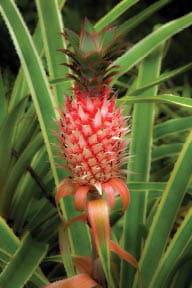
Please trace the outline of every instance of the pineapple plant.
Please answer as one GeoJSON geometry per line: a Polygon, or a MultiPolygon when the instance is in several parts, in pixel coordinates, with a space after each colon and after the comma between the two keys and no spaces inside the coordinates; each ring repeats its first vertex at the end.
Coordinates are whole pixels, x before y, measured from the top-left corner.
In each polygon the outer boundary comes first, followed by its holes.
{"type": "Polygon", "coordinates": [[[120,196],[121,204],[121,210],[124,211],[128,206],[130,199],[128,188],[124,182],[125,171],[120,169],[127,157],[126,147],[130,139],[127,136],[130,129],[127,123],[128,117],[124,117],[120,107],[116,108],[116,94],[113,90],[110,85],[114,75],[118,72],[118,66],[110,66],[112,59],[121,53],[125,44],[121,41],[122,37],[118,32],[117,28],[106,27],[98,33],[94,28],[90,22],[86,19],[81,31],[80,36],[68,29],[63,33],[64,37],[70,42],[71,50],[67,49],[61,51],[68,55],[71,60],[71,64],[65,63],[74,73],[67,76],[74,80],[74,84],[72,88],[73,97],[65,96],[65,104],[64,109],[60,109],[60,118],[58,121],[59,129],[58,136],[60,143],[61,153],[70,172],[71,177],[63,180],[58,189],[56,195],[56,202],[59,203],[60,199],[69,195],[74,194],[74,200],[75,208],[79,211],[83,211],[82,215],[68,221],[66,227],[75,221],[82,220],[88,223],[90,227],[93,251],[92,268],[89,276],[101,287],[106,287],[106,281],[110,287],[114,287],[112,277],[110,271],[110,249],[117,254],[136,268],[137,268],[137,262],[129,253],[123,250],[114,242],[110,241],[110,224],[109,217],[110,209],[114,209],[116,198],[120,196]],[[103,239],[102,232],[105,235],[103,239]]]}
{"type": "MultiPolygon", "coordinates": [[[[179,60],[188,58],[182,58],[179,40],[176,35],[192,24],[191,13],[172,21],[159,25],[159,15],[150,16],[170,1],[157,1],[145,9],[136,5],[127,15],[123,15],[133,4],[140,5],[135,1],[120,1],[95,24],[96,32],[87,22],[84,26],[85,46],[90,51],[80,51],[80,37],[68,30],[63,33],[74,40],[66,54],[71,54],[71,76],[74,81],[72,98],[66,96],[66,103],[63,109],[60,105],[63,101],[63,92],[68,90],[69,81],[65,82],[66,75],[69,71],[68,67],[59,67],[57,63],[66,62],[66,56],[55,52],[60,47],[67,47],[62,38],[57,33],[63,29],[62,16],[66,25],[68,19],[59,11],[66,1],[35,1],[39,18],[33,39],[15,1],[0,1],[0,13],[4,19],[22,66],[19,72],[10,96],[5,93],[1,78],[1,120],[3,127],[1,138],[2,169],[8,172],[7,177],[3,177],[3,198],[9,201],[10,213],[1,200],[2,211],[6,210],[6,217],[0,217],[0,247],[1,253],[0,270],[0,286],[9,288],[34,287],[87,287],[138,287],[138,275],[137,271],[113,255],[114,251],[133,265],[138,266],[125,250],[130,252],[137,258],[142,275],[143,287],[189,287],[191,283],[189,258],[191,229],[191,208],[186,213],[185,218],[176,230],[174,223],[178,213],[189,201],[191,193],[191,172],[192,134],[185,140],[188,131],[191,127],[190,110],[192,106],[190,97],[191,87],[187,78],[178,75],[192,68],[190,63],[172,70],[175,65],[173,54],[179,60]],[[117,112],[115,94],[111,86],[115,82],[117,86],[127,88],[120,101],[128,109],[130,104],[133,114],[131,124],[131,144],[128,152],[135,156],[129,162],[129,169],[135,173],[128,173],[127,183],[131,193],[131,204],[122,218],[116,223],[119,212],[125,210],[129,203],[129,194],[124,182],[120,162],[125,161],[126,152],[117,157],[121,149],[113,150],[116,160],[106,168],[100,159],[93,165],[92,159],[81,158],[76,166],[77,157],[90,152],[79,148],[79,140],[84,134],[76,127],[71,134],[78,130],[80,137],[71,143],[69,128],[71,119],[77,123],[83,104],[75,116],[67,119],[77,102],[77,92],[81,93],[85,102],[91,99],[95,108],[95,112],[83,111],[88,117],[88,124],[98,143],[108,140],[107,145],[99,152],[98,156],[111,155],[103,149],[109,146],[112,137],[99,138],[99,131],[108,129],[107,135],[116,130],[106,126],[108,114],[114,112],[108,122],[112,123],[117,112]],[[58,184],[66,175],[65,169],[57,170],[54,156],[56,139],[53,135],[55,126],[56,111],[55,107],[61,107],[59,136],[62,155],[72,175],[58,184]],[[118,28],[126,33],[134,45],[111,63],[106,61],[120,55],[122,47],[117,47],[121,38],[117,29],[107,28],[101,33],[96,31],[115,21],[123,24],[118,28]],[[39,122],[37,139],[25,129],[27,123],[37,121],[36,116],[39,122]],[[55,184],[58,189],[56,195],[58,210],[50,206],[51,197],[55,184]],[[106,102],[107,111],[104,118],[101,110],[104,104],[99,100],[101,95],[109,93],[106,102]],[[91,175],[90,168],[99,168],[100,163],[105,167],[105,173],[91,175]],[[96,117],[96,110],[102,116],[96,131],[92,126],[96,117]],[[57,211],[60,217],[59,246],[57,242],[57,211]],[[27,105],[22,114],[17,110],[20,100],[27,105]],[[17,159],[15,152],[10,159],[11,148],[20,153],[17,159]],[[25,149],[20,150],[17,146],[25,142],[25,149]],[[137,30],[136,26],[148,19],[146,23],[137,30]],[[85,62],[91,58],[95,49],[95,60],[85,62]],[[175,165],[161,169],[169,162],[175,165]],[[13,133],[13,128],[18,125],[18,133],[13,133]],[[99,49],[104,38],[107,44],[99,49]],[[87,160],[92,161],[89,168],[85,164],[87,160]],[[41,141],[42,155],[37,146],[41,141]],[[174,35],[174,45],[168,45],[174,35]],[[68,148],[78,148],[74,154],[68,148]],[[109,31],[113,31],[114,37],[109,38],[109,31]],[[109,109],[111,101],[114,101],[114,107],[109,109]],[[118,81],[114,81],[120,75],[124,76],[118,81]],[[103,58],[97,54],[103,50],[103,58]],[[59,199],[68,195],[63,202],[59,199]],[[70,278],[55,282],[63,277],[70,278]],[[118,69],[119,75],[113,77],[118,69]],[[57,254],[60,247],[62,255],[57,254]],[[170,50],[165,58],[168,46],[170,50]],[[32,118],[27,116],[32,112],[32,118]],[[112,38],[118,39],[113,43],[112,38]],[[121,246],[117,246],[118,240],[121,246]]],[[[65,8],[74,25],[79,18],[65,8]]],[[[122,131],[116,136],[125,139],[128,135],[122,131]]],[[[111,159],[105,158],[104,163],[110,163],[111,159]]],[[[100,14],[94,13],[94,19],[100,14]]],[[[126,130],[126,118],[123,125],[126,130]]],[[[96,148],[90,145],[88,150],[96,148]]],[[[184,48],[186,37],[182,42],[184,48]]],[[[7,87],[10,91],[11,81],[7,87]]],[[[182,54],[186,56],[185,48],[182,54]]],[[[125,113],[129,115],[130,108],[125,113]]],[[[104,10],[101,6],[102,15],[104,10]]]]}

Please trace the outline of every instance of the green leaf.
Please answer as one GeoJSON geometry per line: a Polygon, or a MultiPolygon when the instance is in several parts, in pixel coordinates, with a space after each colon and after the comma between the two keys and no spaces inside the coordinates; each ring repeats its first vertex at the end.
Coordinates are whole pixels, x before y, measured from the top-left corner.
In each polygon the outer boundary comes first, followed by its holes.
{"type": "Polygon", "coordinates": [[[170,94],[161,94],[163,95],[154,96],[147,96],[143,97],[139,96],[124,96],[123,98],[119,99],[118,98],[118,103],[125,102],[129,104],[138,103],[148,103],[152,102],[157,103],[163,103],[172,104],[177,106],[184,107],[191,109],[192,109],[192,99],[190,98],[186,98],[170,94]]]}
{"type": "Polygon", "coordinates": [[[49,83],[54,86],[55,85],[59,85],[64,83],[65,82],[71,83],[70,82],[72,81],[67,78],[60,77],[62,78],[57,78],[51,79],[50,78],[49,83]]]}
{"type": "Polygon", "coordinates": [[[45,243],[41,243],[32,238],[30,234],[28,234],[23,240],[20,247],[19,248],[12,258],[12,261],[8,263],[8,264],[3,271],[0,276],[0,287],[9,288],[22,288],[27,281],[28,281],[39,265],[45,255],[47,251],[47,246],[45,243]]]}
{"type": "Polygon", "coordinates": [[[140,62],[144,57],[150,54],[152,50],[153,50],[163,42],[171,37],[185,28],[189,27],[192,23],[192,13],[190,13],[186,15],[175,20],[169,22],[163,25],[158,29],[153,32],[140,41],[136,44],[120,57],[115,60],[112,64],[113,65],[119,65],[121,68],[118,74],[115,78],[117,79],[121,75],[127,72],[134,66],[140,62]]]}
{"type": "MultiPolygon", "coordinates": [[[[130,162],[129,160],[128,170],[135,172],[128,175],[128,181],[142,181],[146,182],[149,181],[151,160],[152,137],[154,117],[154,104],[140,103],[134,105],[132,127],[132,133],[129,153],[135,157],[130,162]]],[[[140,225],[144,224],[146,220],[147,193],[137,193],[131,192],[131,199],[129,207],[125,214],[125,218],[123,230],[123,249],[130,252],[134,257],[139,258],[141,250],[141,240],[140,225]]],[[[162,45],[142,61],[139,68],[139,73],[137,81],[137,87],[143,86],[147,82],[157,78],[160,74],[160,70],[163,53],[163,47],[162,45]]],[[[121,267],[121,287],[131,287],[135,270],[124,261],[121,267]]],[[[144,99],[148,94],[157,95],[157,87],[152,87],[141,93],[140,97],[144,99]]]]}
{"type": "Polygon", "coordinates": [[[154,13],[173,0],[159,0],[147,7],[139,13],[126,21],[119,27],[119,33],[125,34],[132,30],[140,24],[147,19],[154,13]]]}
{"type": "Polygon", "coordinates": [[[183,143],[170,143],[172,144],[167,144],[161,145],[158,147],[156,147],[153,149],[152,156],[153,159],[151,160],[155,161],[165,157],[169,157],[177,155],[181,150],[183,145],[183,143]]]}
{"type": "Polygon", "coordinates": [[[97,50],[96,44],[94,40],[91,35],[90,35],[85,32],[81,34],[82,37],[80,41],[80,51],[81,49],[84,53],[88,53],[92,51],[97,50]]]}
{"type": "MultiPolygon", "coordinates": [[[[13,153],[13,150],[20,155],[26,147],[31,140],[36,136],[39,131],[38,121],[36,115],[35,116],[34,106],[32,105],[28,106],[28,104],[20,120],[17,124],[16,127],[16,131],[13,143],[12,151],[13,153]]],[[[16,161],[17,158],[14,156],[16,161]]],[[[15,162],[13,161],[12,161],[13,163],[15,162]]]]}
{"type": "Polygon", "coordinates": [[[190,84],[187,78],[187,76],[184,80],[184,85],[182,91],[182,96],[187,98],[191,98],[191,90],[192,92],[190,84]]]}
{"type": "Polygon", "coordinates": [[[172,119],[159,124],[155,126],[154,131],[154,137],[156,140],[160,138],[166,137],[175,133],[177,134],[180,132],[182,132],[188,130],[192,128],[192,118],[191,116],[189,117],[185,117],[176,119],[172,119]]]}
{"type": "Polygon", "coordinates": [[[24,224],[27,220],[27,216],[31,208],[31,205],[34,197],[40,194],[46,197],[49,193],[46,183],[46,177],[49,172],[49,164],[47,161],[47,157],[46,152],[44,146],[35,156],[32,160],[30,165],[27,169],[31,167],[35,173],[36,178],[40,181],[40,184],[36,182],[37,180],[31,175],[29,169],[17,186],[11,205],[10,210],[10,217],[14,219],[14,229],[20,233],[23,229],[24,224]],[[44,163],[44,165],[41,164],[44,163]]]}
{"type": "Polygon", "coordinates": [[[164,255],[161,259],[158,268],[157,268],[150,285],[150,288],[161,288],[164,284],[168,278],[170,271],[170,266],[173,269],[176,265],[178,261],[182,256],[185,251],[185,249],[191,241],[192,221],[192,207],[188,212],[184,220],[176,233],[164,255]]]}
{"type": "Polygon", "coordinates": [[[18,247],[20,242],[18,238],[16,237],[11,228],[10,228],[2,217],[0,217],[0,236],[1,234],[0,241],[0,248],[5,251],[9,254],[13,255],[18,247]]]}
{"type": "Polygon", "coordinates": [[[26,172],[26,170],[29,165],[30,164],[35,152],[43,145],[43,141],[40,132],[29,145],[16,163],[10,173],[8,177],[4,188],[2,192],[1,200],[0,205],[0,210],[4,212],[2,213],[6,213],[9,208],[17,185],[24,172],[26,172]]]}
{"type": "Polygon", "coordinates": [[[9,262],[11,258],[11,254],[8,253],[4,250],[0,248],[0,265],[1,269],[9,262]]]}
{"type": "Polygon", "coordinates": [[[153,192],[153,190],[158,191],[163,191],[165,187],[166,183],[164,182],[131,182],[133,181],[127,183],[127,184],[130,190],[141,192],[145,190],[150,190],[152,194],[153,192]]]}
{"type": "Polygon", "coordinates": [[[28,228],[33,236],[38,240],[42,242],[44,241],[49,242],[57,235],[58,229],[60,223],[60,219],[55,206],[46,198],[42,198],[33,202],[30,208],[31,208],[28,214],[27,220],[28,226],[28,228]]]}
{"type": "MultiPolygon", "coordinates": [[[[16,78],[10,99],[9,106],[9,110],[10,110],[15,106],[18,101],[29,93],[29,90],[26,79],[25,78],[23,68],[22,70],[22,66],[19,70],[19,72],[16,78]]],[[[35,30],[33,37],[33,41],[35,45],[37,51],[40,57],[41,56],[42,56],[44,52],[44,47],[43,40],[41,34],[40,24],[38,23],[35,30]]],[[[63,7],[66,1],[67,0],[58,0],[59,9],[61,10],[63,7]]],[[[59,32],[61,31],[57,31],[57,33],[59,32]]]]}
{"type": "MultiPolygon", "coordinates": [[[[47,58],[48,69],[50,78],[52,79],[64,77],[69,73],[69,69],[67,67],[59,65],[60,64],[67,61],[66,54],[58,52],[58,49],[67,48],[63,36],[58,33],[62,33],[64,29],[60,12],[58,8],[57,0],[50,1],[44,0],[36,0],[36,2],[39,18],[41,28],[41,32],[43,40],[46,58],[47,58]]],[[[72,83],[68,81],[56,87],[53,87],[53,92],[56,99],[57,107],[62,104],[63,104],[64,100],[63,94],[68,90],[72,83]]]]}
{"type": "MultiPolygon", "coordinates": [[[[172,172],[164,192],[160,203],[158,207],[146,241],[141,260],[140,265],[143,278],[144,287],[149,287],[151,281],[154,274],[155,273],[165,249],[170,231],[178,209],[181,202],[190,183],[192,172],[192,166],[189,160],[191,156],[192,150],[192,131],[188,137],[185,143],[172,172]],[[161,234],[161,237],[157,236],[161,234]]],[[[138,287],[137,277],[133,287],[138,287]]]]}
{"type": "Polygon", "coordinates": [[[74,267],[71,255],[70,247],[69,234],[69,230],[62,227],[60,227],[59,232],[59,241],[60,251],[62,258],[68,277],[71,277],[76,274],[75,273],[74,267]]]}
{"type": "MultiPolygon", "coordinates": [[[[2,255],[3,252],[5,262],[4,262],[2,267],[5,267],[5,264],[8,264],[8,262],[13,256],[20,245],[20,241],[15,235],[11,228],[10,228],[2,217],[0,217],[0,236],[1,234],[0,241],[0,250],[1,250],[0,254],[2,255]]],[[[41,274],[43,273],[35,272],[32,276],[30,280],[32,283],[37,284],[40,286],[43,286],[47,284],[48,282],[46,278],[41,274]]],[[[2,286],[5,287],[7,286],[2,286]]]]}
{"type": "Polygon", "coordinates": [[[1,127],[1,126],[6,116],[7,112],[8,105],[5,93],[5,89],[3,81],[3,77],[0,69],[0,129],[1,127]]]}
{"type": "MultiPolygon", "coordinates": [[[[8,169],[10,164],[11,156],[11,151],[13,143],[13,137],[15,132],[16,126],[17,121],[19,121],[21,116],[23,113],[25,107],[26,101],[25,102],[26,98],[19,103],[19,104],[15,106],[15,108],[11,113],[7,115],[7,118],[4,122],[3,126],[1,127],[0,134],[0,163],[3,163],[3,167],[1,164],[0,169],[0,182],[1,190],[0,199],[2,196],[2,190],[8,174],[8,169]]],[[[3,211],[0,211],[0,215],[1,213],[3,211]]]]}
{"type": "Polygon", "coordinates": [[[14,110],[15,105],[17,105],[17,103],[29,93],[29,89],[27,83],[27,82],[24,76],[23,70],[20,68],[19,72],[16,78],[12,91],[9,103],[8,109],[10,112],[13,108],[14,110]]]}
{"type": "Polygon", "coordinates": [[[179,68],[175,69],[171,71],[166,72],[160,75],[160,77],[157,77],[159,78],[154,80],[156,81],[150,82],[142,87],[133,91],[129,91],[130,94],[134,96],[136,96],[140,94],[140,93],[144,91],[148,88],[152,87],[158,84],[178,75],[187,71],[192,68],[192,63],[187,64],[179,68]]]}
{"type": "Polygon", "coordinates": [[[112,9],[103,17],[96,23],[95,27],[97,31],[101,30],[102,29],[106,26],[110,24],[115,20],[122,14],[126,11],[132,6],[140,0],[123,0],[120,2],[112,9]]]}

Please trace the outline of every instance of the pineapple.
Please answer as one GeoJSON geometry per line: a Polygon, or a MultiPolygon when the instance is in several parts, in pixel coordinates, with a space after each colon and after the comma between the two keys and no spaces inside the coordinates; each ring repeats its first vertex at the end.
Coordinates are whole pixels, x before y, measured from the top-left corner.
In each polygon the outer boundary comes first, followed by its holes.
{"type": "MultiPolygon", "coordinates": [[[[109,209],[114,208],[116,196],[120,196],[122,205],[121,212],[127,209],[130,199],[128,188],[122,179],[124,172],[121,167],[126,158],[126,148],[129,141],[127,135],[129,128],[127,125],[127,118],[123,116],[121,108],[116,108],[116,97],[110,85],[113,77],[117,72],[117,67],[111,65],[112,59],[120,54],[124,44],[118,44],[121,37],[116,28],[105,28],[97,33],[94,28],[88,20],[85,20],[80,36],[67,29],[64,31],[64,37],[70,42],[72,50],[63,50],[71,58],[71,64],[66,64],[74,73],[67,76],[74,79],[73,93],[73,97],[65,96],[65,105],[63,110],[60,110],[59,131],[59,139],[63,158],[64,158],[71,173],[71,177],[63,180],[59,186],[56,195],[56,203],[58,204],[60,199],[69,195],[74,195],[74,205],[76,210],[84,212],[64,222],[66,228],[76,221],[82,221],[89,224],[93,250],[92,257],[86,267],[82,267],[81,271],[89,274],[80,274],[89,276],[94,281],[94,285],[100,287],[105,287],[106,280],[111,288],[110,263],[111,259],[110,250],[114,252],[133,266],[138,269],[137,261],[127,252],[120,248],[117,244],[110,240],[110,230],[109,209]]],[[[68,280],[74,282],[74,276],[68,280]]],[[[118,210],[117,218],[121,216],[118,210]]]]}
{"type": "MultiPolygon", "coordinates": [[[[117,191],[117,183],[122,187],[121,178],[124,172],[120,169],[125,159],[125,152],[128,141],[125,136],[129,130],[127,126],[127,120],[123,117],[121,109],[116,107],[116,98],[110,85],[113,75],[117,73],[117,67],[110,66],[113,58],[118,56],[121,52],[124,44],[119,44],[119,41],[122,37],[118,32],[116,28],[107,27],[97,33],[91,23],[86,19],[79,36],[70,30],[66,29],[63,35],[70,43],[73,51],[63,50],[71,59],[71,64],[63,64],[70,67],[74,74],[67,75],[74,79],[73,94],[72,98],[65,96],[65,105],[64,109],[60,111],[61,119],[58,121],[60,129],[59,138],[61,145],[62,154],[66,162],[72,176],[72,182],[81,186],[86,185],[97,190],[101,195],[104,188],[109,192],[111,186],[117,191]],[[116,185],[109,181],[116,179],[116,185]],[[110,185],[106,185],[110,182],[110,185]]],[[[116,194],[121,194],[118,190],[116,194]]],[[[123,189],[127,190],[124,185],[123,189]]]]}

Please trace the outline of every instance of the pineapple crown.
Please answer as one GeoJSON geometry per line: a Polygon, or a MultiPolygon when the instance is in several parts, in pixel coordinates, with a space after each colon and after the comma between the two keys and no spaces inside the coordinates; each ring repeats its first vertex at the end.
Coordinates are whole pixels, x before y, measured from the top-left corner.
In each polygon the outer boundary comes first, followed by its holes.
{"type": "Polygon", "coordinates": [[[80,91],[93,97],[102,95],[104,90],[106,89],[106,85],[108,86],[113,76],[118,73],[117,70],[118,66],[109,66],[114,58],[119,56],[122,52],[125,45],[122,41],[122,34],[119,33],[117,27],[110,27],[108,26],[98,32],[95,29],[88,19],[85,19],[84,23],[81,30],[80,35],[78,35],[74,32],[66,28],[63,34],[64,36],[70,43],[73,51],[66,49],[61,50],[71,58],[71,64],[63,63],[63,65],[68,66],[72,70],[74,74],[68,74],[68,77],[75,79],[75,86],[80,91]]]}

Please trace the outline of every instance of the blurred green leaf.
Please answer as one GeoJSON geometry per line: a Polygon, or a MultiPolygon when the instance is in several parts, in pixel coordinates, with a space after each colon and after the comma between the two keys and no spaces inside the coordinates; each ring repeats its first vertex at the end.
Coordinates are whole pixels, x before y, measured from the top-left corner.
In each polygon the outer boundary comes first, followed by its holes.
{"type": "Polygon", "coordinates": [[[7,101],[5,93],[5,89],[3,81],[3,76],[1,72],[1,69],[0,72],[0,128],[1,130],[1,126],[6,116],[7,112],[8,105],[8,101],[7,101]]]}
{"type": "Polygon", "coordinates": [[[120,57],[111,64],[114,65],[119,65],[120,67],[118,75],[114,78],[118,78],[121,75],[127,72],[134,66],[140,62],[145,56],[149,55],[151,51],[152,51],[159,45],[163,42],[184,29],[185,28],[189,27],[192,23],[192,13],[189,13],[189,14],[167,23],[156,30],[141,40],[137,43],[120,57]]]}
{"type": "Polygon", "coordinates": [[[185,117],[176,119],[172,119],[161,123],[155,126],[154,131],[154,138],[157,139],[161,138],[166,137],[169,135],[170,135],[188,130],[192,128],[192,118],[191,116],[189,117],[185,117]]]}
{"type": "Polygon", "coordinates": [[[192,229],[192,207],[188,212],[185,218],[171,242],[166,252],[162,258],[156,271],[155,274],[152,279],[150,287],[153,288],[161,288],[166,282],[171,271],[170,272],[170,268],[171,266],[173,270],[177,262],[182,256],[185,252],[185,248],[190,244],[188,243],[192,243],[191,233],[192,229]]]}
{"type": "Polygon", "coordinates": [[[97,31],[101,30],[102,29],[106,26],[110,24],[115,20],[122,14],[132,6],[140,0],[122,0],[114,7],[103,17],[96,23],[95,27],[97,31]]]}
{"type": "MultiPolygon", "coordinates": [[[[159,205],[149,232],[149,233],[141,259],[140,266],[141,264],[141,272],[144,276],[143,281],[146,287],[150,285],[153,276],[158,266],[166,246],[171,228],[180,204],[190,183],[192,172],[192,166],[189,160],[192,152],[192,131],[188,137],[178,158],[168,182],[159,205]],[[157,237],[160,233],[161,237],[157,237]],[[153,265],[149,264],[153,262],[153,265]]],[[[133,287],[138,287],[138,280],[139,279],[135,278],[135,283],[133,287]]]]}
{"type": "MultiPolygon", "coordinates": [[[[66,44],[64,38],[60,33],[64,31],[64,27],[63,26],[60,12],[58,8],[57,0],[52,1],[42,0],[36,0],[36,4],[41,28],[41,32],[43,40],[45,52],[46,57],[49,71],[49,75],[51,79],[59,78],[64,77],[69,73],[69,69],[67,67],[58,65],[62,63],[67,62],[67,57],[64,53],[58,52],[58,49],[62,49],[66,48],[66,44]]],[[[64,101],[63,95],[68,91],[71,85],[71,81],[60,83],[59,86],[53,87],[52,93],[54,93],[57,105],[58,108],[64,101]]]]}
{"type": "MultiPolygon", "coordinates": [[[[139,103],[134,105],[133,109],[132,132],[132,139],[129,152],[131,155],[135,155],[134,159],[128,163],[128,170],[134,172],[129,174],[128,175],[128,181],[141,181],[146,182],[150,180],[151,158],[151,154],[154,120],[154,103],[139,103]]],[[[140,226],[145,223],[146,219],[147,191],[140,194],[131,192],[131,201],[128,209],[125,214],[123,237],[123,246],[125,250],[130,252],[136,259],[139,259],[142,245],[142,240],[140,230],[140,226]]],[[[163,45],[161,45],[144,59],[139,68],[139,72],[136,85],[138,88],[148,82],[158,77],[160,72],[163,54],[163,45]]],[[[121,287],[124,288],[128,281],[128,287],[132,286],[135,270],[124,261],[121,267],[121,287]]],[[[141,93],[139,97],[144,99],[148,94],[153,94],[155,99],[157,92],[157,87],[151,87],[141,93]]]]}
{"type": "MultiPolygon", "coordinates": [[[[0,186],[1,188],[0,193],[0,197],[2,197],[2,190],[6,181],[8,174],[8,169],[10,164],[11,156],[12,151],[11,153],[13,143],[13,139],[16,128],[16,124],[19,120],[24,110],[26,102],[26,99],[23,99],[18,105],[17,104],[12,112],[13,113],[8,114],[1,128],[0,133],[0,163],[3,163],[3,167],[1,164],[0,169],[0,186]]],[[[2,212],[0,208],[0,210],[0,215],[2,212]]]]}
{"type": "Polygon", "coordinates": [[[119,103],[124,102],[131,104],[138,103],[152,102],[157,103],[164,103],[176,105],[181,107],[185,107],[191,109],[192,107],[192,99],[190,98],[186,98],[170,94],[161,94],[157,96],[147,96],[143,97],[139,96],[125,96],[122,98],[118,99],[118,101],[119,103]]]}
{"type": "Polygon", "coordinates": [[[121,25],[118,32],[124,34],[129,32],[130,30],[134,30],[133,29],[144,21],[148,19],[149,19],[150,16],[157,11],[167,4],[173,0],[158,0],[160,1],[155,1],[155,2],[148,6],[139,13],[135,15],[126,21],[121,25]]]}
{"type": "Polygon", "coordinates": [[[3,271],[0,276],[0,287],[13,288],[22,288],[25,283],[30,279],[32,275],[35,271],[39,264],[41,262],[47,251],[47,246],[45,243],[41,243],[36,240],[32,238],[30,234],[28,234],[23,240],[20,246],[17,251],[12,258],[12,261],[8,263],[8,264],[3,271]]]}
{"type": "Polygon", "coordinates": [[[133,91],[129,91],[130,94],[136,96],[138,95],[144,91],[148,88],[152,87],[165,81],[169,79],[187,71],[192,68],[192,63],[187,64],[179,68],[175,69],[171,71],[166,72],[160,75],[160,77],[154,81],[149,83],[144,86],[139,88],[139,89],[133,91]]]}
{"type": "MultiPolygon", "coordinates": [[[[13,256],[19,247],[20,245],[20,241],[15,235],[8,225],[2,217],[0,217],[0,236],[1,234],[0,241],[0,255],[1,255],[0,259],[2,259],[1,257],[3,256],[4,261],[3,265],[0,265],[1,268],[3,268],[9,263],[10,259],[12,259],[13,256]]],[[[48,282],[46,278],[42,274],[42,273],[35,272],[32,276],[30,280],[30,281],[39,285],[39,286],[43,286],[47,284],[48,282]]],[[[4,286],[2,287],[6,287],[8,286],[4,286]]]]}
{"type": "Polygon", "coordinates": [[[43,145],[43,140],[40,133],[34,138],[34,140],[29,143],[29,147],[26,148],[24,152],[14,166],[7,178],[7,180],[3,189],[2,194],[0,205],[0,210],[4,212],[5,213],[7,213],[10,206],[11,202],[13,196],[17,185],[19,181],[23,174],[26,170],[29,165],[30,164],[35,152],[43,145]]]}

